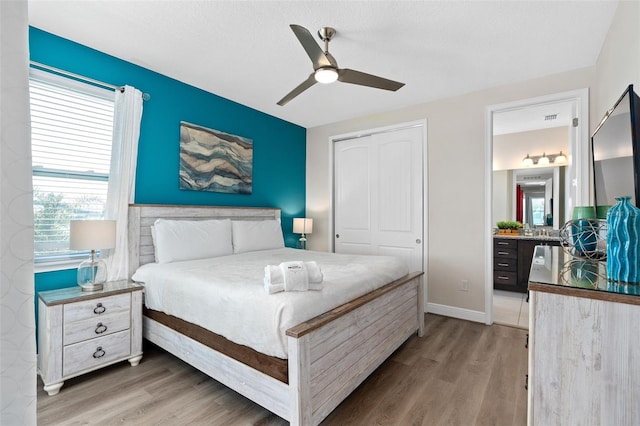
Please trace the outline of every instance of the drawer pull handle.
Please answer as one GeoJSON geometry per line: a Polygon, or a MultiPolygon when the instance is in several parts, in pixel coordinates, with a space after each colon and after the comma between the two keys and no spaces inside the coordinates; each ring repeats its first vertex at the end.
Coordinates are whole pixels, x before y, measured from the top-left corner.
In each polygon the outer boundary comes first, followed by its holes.
{"type": "Polygon", "coordinates": [[[509,245],[509,243],[507,242],[499,242],[496,244],[501,245],[509,245]]]}
{"type": "Polygon", "coordinates": [[[93,312],[96,314],[101,314],[105,312],[106,310],[106,308],[101,304],[103,303],[98,303],[94,309],[93,312]]]}
{"type": "Polygon", "coordinates": [[[508,280],[510,278],[506,276],[499,276],[496,278],[504,280],[508,280]]]}
{"type": "Polygon", "coordinates": [[[507,263],[498,263],[498,266],[507,267],[510,265],[507,263]]]}
{"type": "Polygon", "coordinates": [[[99,358],[103,357],[106,353],[102,348],[103,347],[97,347],[96,351],[93,354],[93,358],[99,358]]]}
{"type": "Polygon", "coordinates": [[[510,253],[506,252],[502,252],[500,251],[496,254],[501,255],[507,255],[510,253]]]}
{"type": "Polygon", "coordinates": [[[107,331],[107,326],[102,324],[103,323],[98,323],[96,327],[95,332],[97,334],[101,334],[107,331]]]}

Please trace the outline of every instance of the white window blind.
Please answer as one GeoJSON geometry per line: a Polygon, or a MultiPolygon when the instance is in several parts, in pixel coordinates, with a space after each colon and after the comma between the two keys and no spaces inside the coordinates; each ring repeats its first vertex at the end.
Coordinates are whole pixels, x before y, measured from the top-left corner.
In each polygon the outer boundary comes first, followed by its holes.
{"type": "Polygon", "coordinates": [[[34,245],[35,262],[54,262],[72,258],[77,254],[69,249],[69,227],[71,219],[101,219],[104,215],[110,166],[114,107],[114,94],[112,90],[104,89],[68,78],[32,69],[30,82],[34,208],[34,245]]]}

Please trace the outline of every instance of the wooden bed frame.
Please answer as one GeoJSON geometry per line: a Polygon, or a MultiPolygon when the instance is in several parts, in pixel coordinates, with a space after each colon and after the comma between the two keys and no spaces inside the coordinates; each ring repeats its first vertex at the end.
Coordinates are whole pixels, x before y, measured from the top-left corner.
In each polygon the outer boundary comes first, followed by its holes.
{"type": "MultiPolygon", "coordinates": [[[[295,425],[317,425],[328,415],[407,339],[413,334],[423,335],[424,323],[423,292],[423,272],[409,274],[378,289],[287,330],[288,350],[288,380],[284,381],[276,379],[146,316],[142,319],[144,337],[213,378],[295,425]]],[[[280,210],[271,208],[245,208],[147,205],[129,205],[129,277],[141,265],[155,261],[150,227],[157,218],[192,220],[212,219],[257,220],[280,219],[280,210]]]]}

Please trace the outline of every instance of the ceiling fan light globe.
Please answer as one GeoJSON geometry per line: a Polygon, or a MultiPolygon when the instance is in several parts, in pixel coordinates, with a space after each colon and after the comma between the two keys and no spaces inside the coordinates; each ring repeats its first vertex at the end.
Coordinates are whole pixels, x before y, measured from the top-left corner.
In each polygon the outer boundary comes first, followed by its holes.
{"type": "Polygon", "coordinates": [[[318,83],[328,84],[336,81],[338,77],[338,74],[336,70],[332,68],[320,68],[315,71],[315,78],[318,83]]]}

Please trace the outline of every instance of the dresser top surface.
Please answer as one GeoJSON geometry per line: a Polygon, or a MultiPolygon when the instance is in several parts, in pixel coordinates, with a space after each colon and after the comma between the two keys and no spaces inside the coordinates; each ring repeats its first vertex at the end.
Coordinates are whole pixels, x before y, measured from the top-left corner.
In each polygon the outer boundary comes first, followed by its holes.
{"type": "Polygon", "coordinates": [[[82,291],[81,287],[77,286],[53,290],[38,292],[39,299],[46,305],[51,306],[66,303],[72,303],[77,301],[95,299],[118,294],[144,290],[143,286],[127,280],[123,280],[104,283],[103,290],[94,291],[90,292],[82,291]]]}
{"type": "Polygon", "coordinates": [[[529,279],[529,289],[605,300],[609,300],[640,305],[640,284],[626,283],[607,280],[606,261],[601,261],[574,257],[565,249],[561,247],[543,246],[535,246],[529,279]]]}

